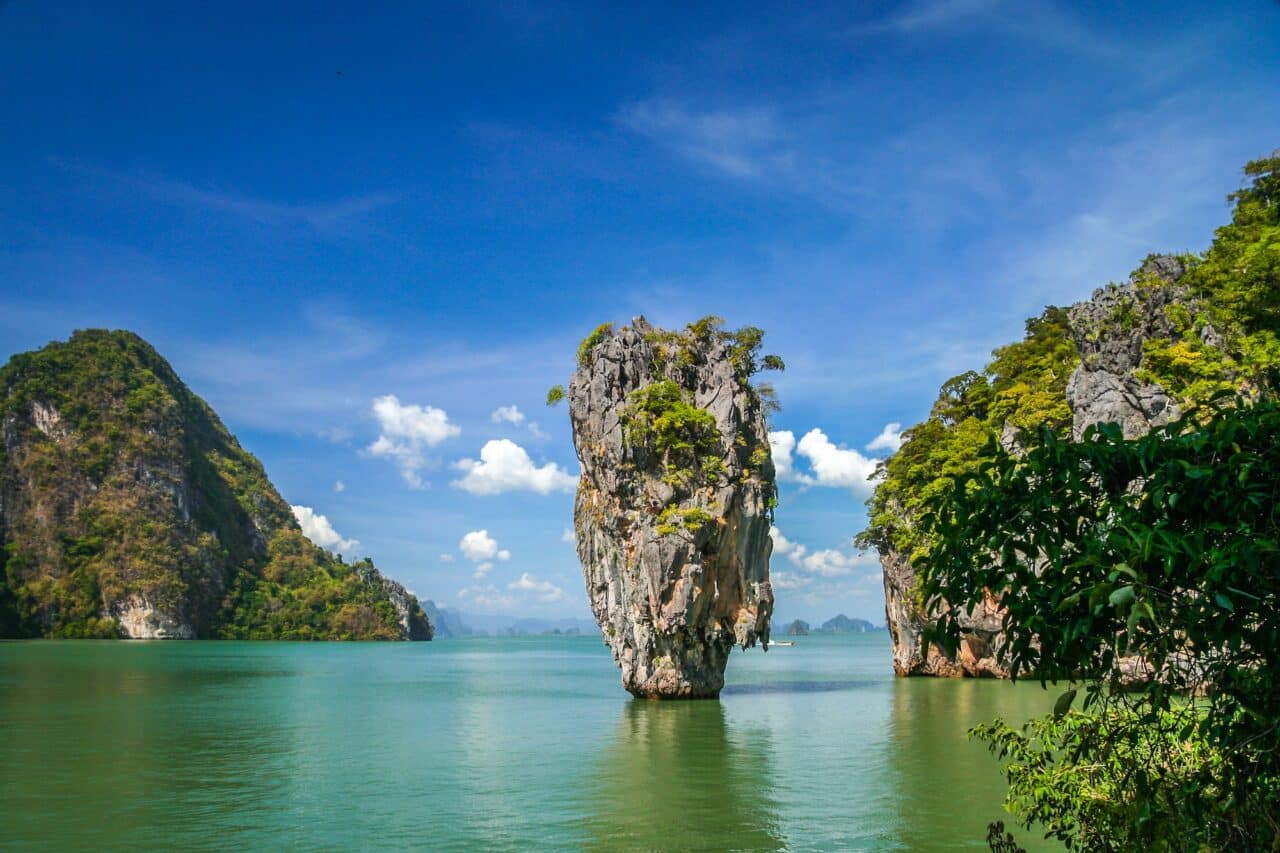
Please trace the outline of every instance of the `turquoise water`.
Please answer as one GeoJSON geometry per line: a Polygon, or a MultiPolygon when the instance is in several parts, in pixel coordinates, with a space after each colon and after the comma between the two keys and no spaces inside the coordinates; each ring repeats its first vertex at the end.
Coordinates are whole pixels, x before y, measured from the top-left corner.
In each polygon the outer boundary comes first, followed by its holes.
{"type": "Polygon", "coordinates": [[[966,741],[966,727],[1001,713],[1019,719],[1048,710],[1054,698],[1033,684],[893,678],[885,635],[797,638],[795,647],[733,653],[720,702],[656,703],[629,699],[605,648],[593,637],[477,639],[411,644],[0,642],[0,845],[21,848],[157,848],[704,849],[983,850],[986,823],[1002,817],[1003,778],[983,747],[966,741]]]}

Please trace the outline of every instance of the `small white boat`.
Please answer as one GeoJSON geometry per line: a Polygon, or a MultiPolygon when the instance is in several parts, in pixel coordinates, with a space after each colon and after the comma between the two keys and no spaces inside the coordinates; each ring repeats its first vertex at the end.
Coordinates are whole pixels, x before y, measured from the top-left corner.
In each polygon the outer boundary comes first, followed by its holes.
{"type": "Polygon", "coordinates": [[[794,641],[770,641],[769,646],[778,646],[787,647],[794,646],[794,641]]]}

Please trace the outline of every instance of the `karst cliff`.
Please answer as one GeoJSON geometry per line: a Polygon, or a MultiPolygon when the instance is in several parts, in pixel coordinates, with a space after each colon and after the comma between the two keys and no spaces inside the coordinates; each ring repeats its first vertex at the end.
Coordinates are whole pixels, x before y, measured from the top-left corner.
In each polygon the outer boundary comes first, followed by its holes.
{"type": "Polygon", "coordinates": [[[961,614],[962,640],[954,657],[922,640],[937,614],[923,599],[921,572],[927,572],[928,542],[919,523],[931,500],[949,488],[954,479],[982,463],[984,446],[993,439],[1015,453],[1045,428],[1065,439],[1081,441],[1090,425],[1115,423],[1125,438],[1135,438],[1211,405],[1224,394],[1255,398],[1274,394],[1271,377],[1280,359],[1280,325],[1277,321],[1275,167],[1280,158],[1250,164],[1253,185],[1228,195],[1234,206],[1231,222],[1218,229],[1208,249],[1200,254],[1148,256],[1124,284],[1110,284],[1069,308],[1050,308],[1028,322],[1024,339],[996,349],[985,368],[956,376],[944,383],[927,419],[905,431],[903,447],[884,463],[869,509],[870,522],[857,541],[880,552],[894,668],[899,675],[974,676],[1005,677],[1008,673],[1001,656],[1005,615],[996,589],[973,611],[961,614]]]}
{"type": "Polygon", "coordinates": [[[767,568],[772,547],[769,531],[777,495],[764,418],[771,399],[769,388],[750,381],[758,369],[781,369],[777,356],[757,356],[763,332],[750,328],[727,332],[711,317],[676,332],[658,330],[639,317],[623,328],[601,327],[583,343],[568,394],[574,441],[582,472],[575,503],[575,534],[591,607],[622,674],[622,685],[635,696],[654,698],[703,698],[719,696],[730,649],[768,642],[773,599],[767,568]]]}
{"type": "Polygon", "coordinates": [[[267,478],[261,463],[238,443],[207,404],[188,389],[165,360],[139,336],[123,331],[89,330],[35,352],[14,355],[0,373],[0,637],[61,637],[307,639],[431,639],[432,629],[416,598],[365,560],[350,565],[306,540],[290,508],[267,478]]]}

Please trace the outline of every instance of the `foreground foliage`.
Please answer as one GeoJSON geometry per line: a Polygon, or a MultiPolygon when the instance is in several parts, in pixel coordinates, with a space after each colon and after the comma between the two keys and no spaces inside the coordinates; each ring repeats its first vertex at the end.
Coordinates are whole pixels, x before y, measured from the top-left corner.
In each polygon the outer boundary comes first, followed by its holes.
{"type": "MultiPolygon", "coordinates": [[[[1204,254],[1176,259],[1185,269],[1172,300],[1161,297],[1165,335],[1144,340],[1137,379],[1166,388],[1183,414],[1180,421],[1130,441],[1113,425],[1092,426],[1076,444],[1067,437],[1060,368],[1072,365],[1064,334],[1052,332],[1057,309],[1049,309],[1021,344],[1001,351],[983,374],[965,374],[946,383],[929,420],[907,431],[904,449],[885,464],[861,543],[911,554],[919,581],[918,604],[937,618],[930,639],[954,654],[962,634],[960,613],[995,593],[1004,607],[1005,659],[1013,676],[1076,684],[1060,697],[1053,715],[1016,728],[1000,720],[973,730],[1002,759],[1010,785],[1006,806],[1023,822],[1079,850],[1280,850],[1280,459],[1280,409],[1274,401],[1280,374],[1280,159],[1280,152],[1246,165],[1247,186],[1232,194],[1233,215],[1204,254]],[[1006,410],[994,413],[991,390],[1001,382],[1006,410]],[[1072,710],[1082,690],[1082,713],[1072,710]]],[[[1134,287],[1097,334],[1122,336],[1162,280],[1135,274],[1134,287]]],[[[991,825],[991,848],[1014,851],[1018,846],[1000,823],[991,825]]]]}
{"type": "Polygon", "coordinates": [[[978,731],[1010,757],[1011,807],[1028,822],[1039,822],[1077,849],[1133,849],[1131,842],[1147,846],[1268,849],[1280,841],[1280,584],[1280,406],[1235,399],[1134,440],[1125,440],[1113,424],[1089,429],[1080,443],[1061,440],[1050,429],[1022,456],[989,443],[983,462],[935,502],[923,521],[934,543],[928,553],[924,595],[941,611],[934,639],[953,651],[961,639],[958,612],[998,590],[1005,612],[1008,663],[1013,676],[1084,682],[1085,717],[1061,717],[1076,693],[1064,694],[1057,721],[1036,723],[1022,736],[999,724],[978,731]],[[1165,828],[1186,825],[1170,837],[1165,828]]]}

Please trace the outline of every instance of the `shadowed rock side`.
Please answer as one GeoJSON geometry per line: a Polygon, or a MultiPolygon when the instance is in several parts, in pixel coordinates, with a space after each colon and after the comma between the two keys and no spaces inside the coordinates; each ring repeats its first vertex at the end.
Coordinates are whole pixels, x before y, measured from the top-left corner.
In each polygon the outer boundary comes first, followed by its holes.
{"type": "MultiPolygon", "coordinates": [[[[1071,434],[1078,441],[1089,426],[1100,423],[1118,423],[1126,438],[1138,437],[1181,416],[1177,405],[1162,386],[1142,379],[1144,348],[1148,342],[1178,338],[1173,318],[1180,312],[1193,315],[1200,311],[1199,303],[1178,283],[1184,273],[1184,264],[1173,256],[1153,256],[1136,272],[1131,282],[1095,290],[1090,300],[1077,303],[1067,311],[1070,336],[1080,359],[1065,387],[1065,399],[1070,411],[1071,434]]],[[[953,677],[1008,677],[1008,669],[998,659],[1004,641],[1003,612],[995,595],[960,620],[964,634],[958,654],[951,658],[937,645],[924,646],[921,635],[937,614],[926,613],[919,599],[917,575],[905,553],[882,548],[887,624],[891,637],[896,674],[953,677]]],[[[1222,346],[1214,327],[1206,324],[1200,334],[1206,346],[1222,346]]],[[[1007,423],[1000,439],[1008,450],[1016,448],[1016,431],[1007,423]]]]}
{"type": "Polygon", "coordinates": [[[718,697],[730,648],[768,641],[773,598],[768,576],[772,506],[776,492],[762,401],[726,333],[661,332],[639,318],[617,331],[604,327],[586,342],[568,392],[573,433],[582,473],[575,504],[576,539],[591,607],[622,672],[623,686],[634,695],[652,698],[718,697]]]}

